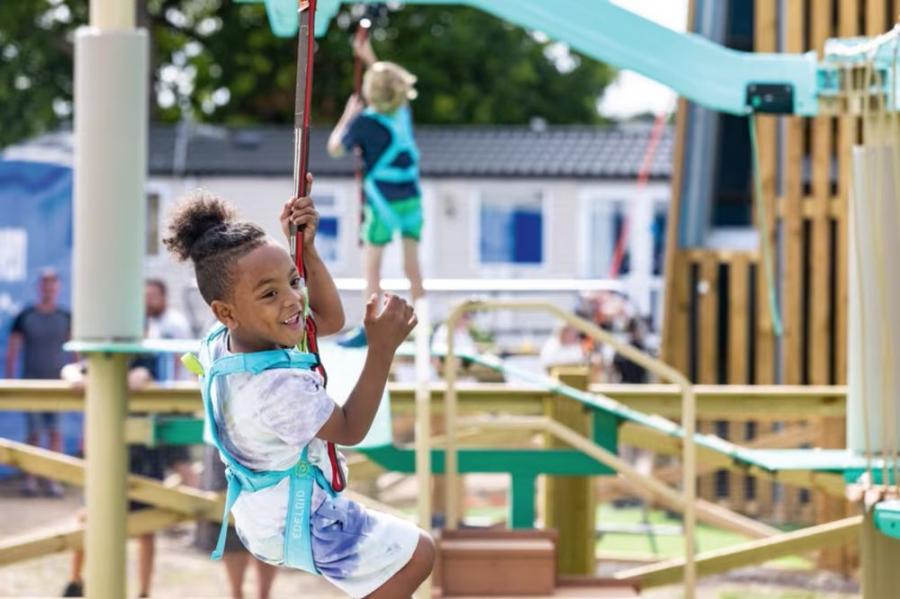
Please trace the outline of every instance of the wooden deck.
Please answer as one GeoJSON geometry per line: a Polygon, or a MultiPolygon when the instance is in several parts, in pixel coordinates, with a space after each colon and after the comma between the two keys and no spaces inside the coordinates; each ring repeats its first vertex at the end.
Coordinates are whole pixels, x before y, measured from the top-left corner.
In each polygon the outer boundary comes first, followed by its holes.
{"type": "MultiPolygon", "coordinates": [[[[631,587],[612,580],[568,580],[564,579],[558,583],[554,595],[529,596],[529,599],[572,598],[615,599],[625,599],[640,597],[640,593],[631,587]]],[[[522,595],[467,596],[453,596],[453,599],[521,599],[522,595]]],[[[433,597],[443,597],[439,588],[435,588],[433,597]]]]}

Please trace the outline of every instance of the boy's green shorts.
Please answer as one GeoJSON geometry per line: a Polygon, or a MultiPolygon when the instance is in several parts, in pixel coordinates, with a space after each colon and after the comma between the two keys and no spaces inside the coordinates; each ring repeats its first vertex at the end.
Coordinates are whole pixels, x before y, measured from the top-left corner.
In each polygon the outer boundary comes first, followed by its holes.
{"type": "MultiPolygon", "coordinates": [[[[391,201],[389,205],[397,220],[400,224],[400,232],[402,237],[420,241],[423,220],[421,198],[415,197],[407,199],[391,201]]],[[[361,230],[361,237],[363,242],[373,245],[382,246],[388,244],[393,238],[394,230],[371,206],[367,201],[363,210],[363,220],[361,230]]]]}

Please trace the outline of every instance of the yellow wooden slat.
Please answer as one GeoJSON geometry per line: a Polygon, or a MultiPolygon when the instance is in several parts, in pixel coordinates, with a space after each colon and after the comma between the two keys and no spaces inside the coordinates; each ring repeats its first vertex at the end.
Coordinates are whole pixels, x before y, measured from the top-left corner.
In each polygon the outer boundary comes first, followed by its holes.
{"type": "MultiPolygon", "coordinates": [[[[775,341],[772,317],[769,309],[768,286],[763,268],[759,264],[756,270],[756,308],[755,355],[750,357],[755,363],[755,383],[775,383],[775,341]]],[[[768,221],[767,226],[770,236],[770,246],[776,249],[776,207],[775,203],[777,162],[777,118],[765,117],[757,117],[757,126],[760,174],[768,221]]],[[[775,52],[777,48],[777,0],[755,0],[755,52],[775,52]]]]}
{"type": "Polygon", "coordinates": [[[732,384],[748,384],[748,366],[749,356],[748,349],[749,303],[749,258],[745,255],[738,255],[731,262],[729,268],[729,335],[728,374],[727,383],[732,384]]]}
{"type": "Polygon", "coordinates": [[[700,383],[713,384],[718,382],[719,345],[718,332],[719,311],[718,313],[719,261],[713,256],[707,256],[700,263],[698,283],[699,321],[699,356],[698,379],[700,383]]]}
{"type": "MultiPolygon", "coordinates": [[[[546,526],[558,530],[560,542],[557,554],[557,562],[560,573],[570,575],[584,575],[593,573],[595,566],[595,538],[596,498],[592,479],[588,477],[547,476],[545,486],[545,506],[544,510],[546,526]]],[[[546,397],[546,416],[583,435],[590,436],[592,432],[592,416],[578,402],[566,397],[546,397]]],[[[588,372],[586,368],[556,368],[552,374],[562,383],[581,389],[588,389],[588,372]]],[[[548,447],[565,447],[564,443],[549,434],[546,443],[548,447]]]]}
{"type": "MultiPolygon", "coordinates": [[[[746,498],[744,490],[744,473],[732,471],[728,473],[729,485],[729,508],[742,513],[746,513],[746,498]]],[[[746,428],[744,420],[734,420],[729,422],[728,435],[728,440],[740,445],[745,445],[746,441],[745,434],[746,428]]]]}
{"type": "MultiPolygon", "coordinates": [[[[72,525],[65,528],[4,538],[0,543],[0,565],[6,565],[55,553],[82,548],[86,528],[82,525],[72,525]]],[[[126,524],[127,535],[132,538],[167,528],[175,524],[190,519],[186,515],[164,510],[149,508],[128,514],[126,524]]]]}
{"type": "MultiPolygon", "coordinates": [[[[836,265],[835,269],[836,287],[834,302],[835,308],[835,382],[846,383],[847,377],[847,335],[848,319],[847,315],[848,297],[848,266],[847,262],[848,242],[848,208],[851,171],[851,150],[858,136],[859,120],[856,116],[844,115],[839,118],[837,149],[838,173],[838,205],[835,247],[836,265]]],[[[858,13],[861,9],[860,0],[839,0],[839,15],[838,32],[841,37],[852,37],[860,34],[859,27],[858,13]]]]}
{"type": "Polygon", "coordinates": [[[887,15],[888,3],[886,0],[866,0],[865,5],[865,34],[871,36],[877,35],[884,32],[888,29],[888,13],[887,15]]]}
{"type": "MultiPolygon", "coordinates": [[[[199,490],[184,486],[168,487],[156,480],[132,474],[127,477],[126,490],[129,498],[196,518],[218,521],[222,518],[224,497],[220,494],[199,490]]],[[[85,478],[85,460],[65,455],[6,439],[0,438],[0,463],[10,465],[29,473],[74,485],[83,486],[85,478]]]]}
{"type": "MultiPolygon", "coordinates": [[[[719,468],[715,466],[708,467],[705,473],[697,475],[697,496],[702,499],[707,501],[714,502],[717,500],[714,482],[715,472],[719,468]]],[[[712,422],[707,420],[699,420],[697,423],[697,432],[704,434],[711,434],[713,430],[712,422]]],[[[620,429],[620,438],[624,444],[623,434],[627,435],[625,429],[620,429]]]]}
{"type": "Polygon", "coordinates": [[[676,119],[676,131],[672,173],[673,172],[667,221],[665,259],[665,305],[662,341],[663,359],[679,371],[687,373],[688,361],[690,304],[689,300],[689,278],[685,276],[689,266],[681,254],[678,242],[681,198],[680,194],[687,120],[687,101],[679,98],[676,119]]]}
{"type": "MultiPolygon", "coordinates": [[[[756,501],[758,513],[763,515],[771,521],[774,521],[773,514],[774,485],[770,480],[757,476],[757,499],[756,501]]],[[[757,433],[762,439],[777,434],[775,429],[774,422],[764,421],[757,419],[758,423],[757,428],[757,433]]]]}
{"type": "MultiPolygon", "coordinates": [[[[811,417],[844,417],[847,390],[846,386],[728,385],[696,385],[697,413],[708,419],[727,419],[750,415],[755,419],[790,419],[807,415],[811,417]]],[[[535,386],[500,383],[463,383],[459,384],[458,394],[461,412],[466,413],[489,411],[532,415],[542,413],[544,390],[535,386]]],[[[0,381],[0,411],[83,411],[84,403],[81,397],[62,398],[54,381],[0,381]]],[[[592,393],[604,395],[640,411],[657,414],[676,419],[680,418],[681,395],[676,385],[666,384],[630,385],[615,384],[594,384],[590,389],[592,393]]],[[[389,383],[388,388],[391,395],[391,408],[394,419],[413,413],[415,385],[410,383],[389,383]]],[[[165,412],[171,403],[163,393],[153,398],[140,399],[144,412],[165,412]]],[[[433,412],[442,413],[444,383],[434,383],[431,388],[433,412]]],[[[178,400],[184,406],[200,407],[199,392],[196,388],[178,400]]],[[[130,406],[134,406],[137,399],[132,396],[130,406]]]]}
{"type": "MultiPolygon", "coordinates": [[[[862,523],[862,515],[792,532],[723,549],[700,553],[695,557],[699,576],[706,576],[753,564],[763,563],[787,555],[800,555],[819,548],[856,542],[862,523]]],[[[620,571],[615,574],[616,579],[633,581],[643,588],[675,584],[681,580],[685,560],[678,558],[657,564],[620,571]]]]}
{"type": "MultiPolygon", "coordinates": [[[[832,116],[821,116],[812,120],[812,189],[814,212],[811,229],[810,284],[809,339],[804,342],[808,344],[810,382],[814,384],[827,384],[830,380],[829,364],[832,339],[830,332],[832,299],[830,291],[831,257],[829,202],[831,197],[832,129],[832,116]]],[[[811,36],[814,49],[821,54],[826,40],[833,35],[831,1],[811,4],[811,36]]]]}
{"type": "MultiPolygon", "coordinates": [[[[801,382],[802,368],[801,364],[803,343],[802,334],[803,310],[802,300],[803,270],[803,224],[801,214],[803,143],[804,126],[802,117],[787,117],[785,131],[785,158],[784,169],[785,200],[783,224],[784,254],[783,311],[784,334],[783,339],[784,373],[782,382],[796,384],[801,382]]],[[[805,13],[805,4],[803,0],[786,0],[785,51],[792,53],[799,53],[805,50],[803,41],[805,13]]]]}

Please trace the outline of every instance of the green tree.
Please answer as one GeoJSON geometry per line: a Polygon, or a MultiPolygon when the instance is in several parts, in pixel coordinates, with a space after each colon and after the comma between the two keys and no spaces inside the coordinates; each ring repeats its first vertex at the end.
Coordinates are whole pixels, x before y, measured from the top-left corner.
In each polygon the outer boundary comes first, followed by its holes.
{"type": "MultiPolygon", "coordinates": [[[[402,64],[419,77],[415,113],[419,123],[525,123],[536,117],[550,123],[593,123],[599,120],[595,104],[615,72],[605,65],[567,51],[566,47],[472,9],[448,6],[407,6],[400,9],[382,9],[371,32],[379,56],[402,64]]],[[[292,122],[297,41],[276,38],[269,30],[263,6],[220,0],[139,0],[138,19],[151,33],[151,111],[154,119],[172,123],[186,115],[201,122],[236,124],[292,122]]],[[[73,40],[75,29],[87,21],[87,0],[10,0],[0,2],[0,146],[52,129],[71,117],[73,40]]],[[[347,7],[336,18],[327,35],[317,42],[313,118],[318,123],[334,123],[352,86],[353,61],[349,44],[361,7],[347,7]]]]}

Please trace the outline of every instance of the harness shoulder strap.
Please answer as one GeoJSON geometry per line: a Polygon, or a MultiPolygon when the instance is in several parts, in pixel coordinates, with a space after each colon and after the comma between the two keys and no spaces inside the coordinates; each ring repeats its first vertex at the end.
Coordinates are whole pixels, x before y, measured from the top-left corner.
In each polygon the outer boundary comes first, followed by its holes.
{"type": "MultiPolygon", "coordinates": [[[[255,491],[275,485],[286,477],[290,477],[288,512],[285,528],[284,547],[286,565],[309,572],[318,574],[313,558],[310,524],[313,481],[333,496],[334,492],[324,479],[322,472],[308,462],[308,447],[304,448],[297,463],[293,468],[282,471],[257,472],[249,469],[239,463],[222,443],[212,403],[212,385],[217,376],[245,372],[259,373],[270,368],[311,368],[319,362],[314,355],[294,350],[270,350],[270,351],[224,356],[214,361],[206,374],[202,393],[205,413],[208,421],[212,440],[226,464],[227,488],[223,516],[216,547],[210,557],[216,561],[222,557],[227,536],[229,514],[239,496],[244,490],[255,491]]],[[[213,339],[211,334],[206,343],[213,339]]]]}

